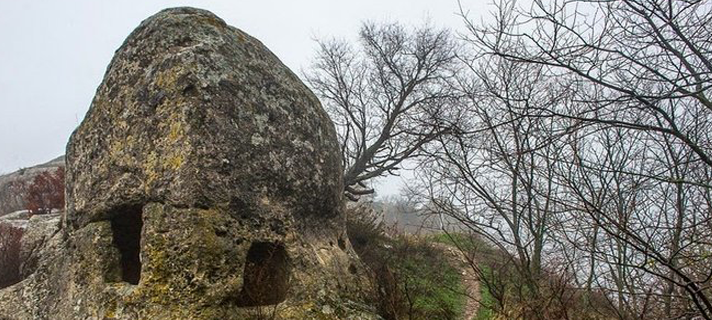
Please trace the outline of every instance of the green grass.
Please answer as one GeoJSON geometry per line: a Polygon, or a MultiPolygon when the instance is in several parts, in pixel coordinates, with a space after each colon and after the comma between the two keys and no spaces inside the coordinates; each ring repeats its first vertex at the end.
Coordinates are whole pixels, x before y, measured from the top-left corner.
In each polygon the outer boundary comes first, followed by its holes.
{"type": "MultiPolygon", "coordinates": [[[[478,237],[460,233],[452,233],[448,234],[442,233],[429,236],[430,241],[444,244],[470,252],[474,252],[478,259],[483,259],[494,254],[496,250],[490,245],[478,237]]],[[[486,283],[480,282],[480,306],[476,315],[472,320],[490,320],[495,318],[495,312],[491,307],[494,303],[494,299],[486,286],[486,283]]],[[[485,263],[481,263],[480,267],[487,277],[492,275],[485,263]]]]}
{"type": "Polygon", "coordinates": [[[474,252],[480,255],[487,255],[495,252],[494,248],[489,244],[478,236],[460,233],[440,233],[438,234],[434,234],[429,236],[428,240],[438,243],[446,244],[455,248],[459,248],[467,252],[474,252]]]}
{"type": "Polygon", "coordinates": [[[461,275],[453,268],[447,266],[443,272],[442,278],[438,279],[440,283],[428,283],[434,287],[433,294],[429,297],[423,297],[421,302],[424,309],[434,313],[444,306],[458,314],[462,314],[465,303],[465,297],[461,294],[462,290],[461,275]]]}
{"type": "MultiPolygon", "coordinates": [[[[480,305],[477,313],[474,320],[489,320],[494,319],[495,313],[491,307],[494,302],[494,299],[491,294],[485,283],[481,282],[480,285],[480,305]]],[[[486,266],[482,266],[484,274],[488,274],[492,272],[486,266]]]]}
{"type": "Polygon", "coordinates": [[[396,317],[402,319],[417,319],[440,320],[461,319],[467,299],[465,295],[459,266],[450,264],[451,259],[440,248],[433,246],[434,242],[445,243],[451,246],[460,239],[464,245],[467,237],[456,235],[458,240],[453,240],[444,235],[423,238],[406,234],[386,236],[381,223],[367,210],[351,209],[347,226],[350,240],[359,256],[374,272],[374,279],[381,287],[373,293],[373,302],[378,305],[379,311],[383,317],[396,317]]]}
{"type": "Polygon", "coordinates": [[[404,284],[413,295],[413,305],[419,314],[430,319],[445,319],[458,318],[462,313],[464,309],[466,298],[462,293],[463,289],[461,276],[457,268],[448,264],[442,252],[430,248],[427,242],[416,244],[411,243],[407,244],[397,240],[393,246],[412,246],[407,250],[412,253],[393,260],[393,267],[401,272],[399,273],[407,279],[404,284]]]}

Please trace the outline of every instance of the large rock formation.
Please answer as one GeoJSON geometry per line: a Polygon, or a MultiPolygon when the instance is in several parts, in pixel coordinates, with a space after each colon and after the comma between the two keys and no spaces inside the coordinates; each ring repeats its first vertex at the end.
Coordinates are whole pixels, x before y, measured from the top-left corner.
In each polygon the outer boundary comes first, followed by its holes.
{"type": "Polygon", "coordinates": [[[342,172],[334,127],[313,94],[260,42],[208,12],[188,7],[164,10],[141,23],[115,54],[85,119],[72,136],[67,148],[67,208],[60,233],[48,240],[33,274],[17,285],[0,290],[0,318],[23,319],[249,319],[271,314],[283,319],[357,319],[374,317],[360,302],[364,284],[363,270],[345,235],[342,202],[342,172]]]}

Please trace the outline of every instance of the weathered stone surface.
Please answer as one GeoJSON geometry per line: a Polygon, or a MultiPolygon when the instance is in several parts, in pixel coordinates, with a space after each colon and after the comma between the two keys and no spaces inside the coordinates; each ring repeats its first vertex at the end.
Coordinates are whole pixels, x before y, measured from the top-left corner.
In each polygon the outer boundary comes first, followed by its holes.
{"type": "Polygon", "coordinates": [[[363,269],[345,235],[342,202],[342,178],[337,141],[333,125],[312,93],[260,42],[208,12],[191,8],[167,9],[142,22],[117,51],[96,94],[86,118],[72,136],[67,148],[67,208],[61,231],[48,239],[33,274],[17,285],[0,290],[0,318],[27,319],[250,319],[274,311],[277,319],[374,319],[372,311],[359,303],[365,285],[363,269]]]}
{"type": "Polygon", "coordinates": [[[20,258],[22,262],[20,269],[20,274],[25,278],[32,274],[36,269],[40,258],[39,253],[59,230],[60,216],[59,212],[54,214],[33,215],[28,221],[28,225],[23,235],[21,242],[20,258]]]}
{"type": "MultiPolygon", "coordinates": [[[[0,319],[16,320],[37,319],[53,319],[60,313],[65,320],[71,313],[71,302],[65,299],[69,295],[72,275],[71,254],[68,250],[67,243],[59,228],[58,217],[55,215],[38,218],[29,223],[23,237],[21,245],[23,250],[39,245],[30,253],[24,253],[25,262],[34,261],[37,267],[22,282],[0,290],[0,319]],[[37,242],[41,237],[42,245],[37,242]]],[[[23,269],[30,273],[27,265],[23,264],[23,269]]]]}
{"type": "Polygon", "coordinates": [[[180,207],[198,207],[233,206],[241,214],[260,210],[265,199],[288,207],[301,218],[332,217],[338,214],[341,174],[338,147],[333,126],[311,91],[260,42],[208,12],[186,8],[166,10],[143,22],[128,38],[116,54],[82,124],[72,136],[67,152],[69,209],[68,219],[76,227],[107,218],[117,206],[158,202],[180,207]]]}

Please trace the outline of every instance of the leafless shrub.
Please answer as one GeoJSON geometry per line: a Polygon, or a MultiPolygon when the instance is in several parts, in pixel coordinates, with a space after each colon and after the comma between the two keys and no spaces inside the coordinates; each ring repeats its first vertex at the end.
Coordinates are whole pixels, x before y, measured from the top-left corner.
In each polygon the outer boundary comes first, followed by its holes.
{"type": "Polygon", "coordinates": [[[379,314],[388,320],[403,319],[455,319],[459,317],[458,301],[464,301],[464,295],[460,288],[460,279],[458,271],[451,265],[440,250],[431,246],[425,239],[397,233],[386,233],[384,226],[367,206],[352,207],[348,215],[347,231],[354,248],[371,272],[372,287],[374,291],[370,298],[372,303],[378,307],[379,314]]]}

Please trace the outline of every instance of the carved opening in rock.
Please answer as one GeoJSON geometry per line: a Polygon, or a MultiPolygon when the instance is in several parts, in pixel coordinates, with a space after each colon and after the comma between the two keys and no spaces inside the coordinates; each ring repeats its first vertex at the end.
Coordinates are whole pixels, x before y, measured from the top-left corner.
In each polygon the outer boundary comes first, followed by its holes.
{"type": "Polygon", "coordinates": [[[114,245],[119,249],[120,256],[121,280],[129,283],[135,285],[139,283],[141,272],[140,250],[141,234],[143,224],[142,217],[142,206],[127,206],[119,209],[112,215],[111,224],[114,245]]]}
{"type": "Polygon", "coordinates": [[[289,286],[290,269],[289,260],[286,250],[282,244],[267,242],[254,242],[249,249],[247,254],[243,277],[243,287],[237,299],[237,305],[241,307],[250,307],[277,304],[285,300],[289,286]]]}

